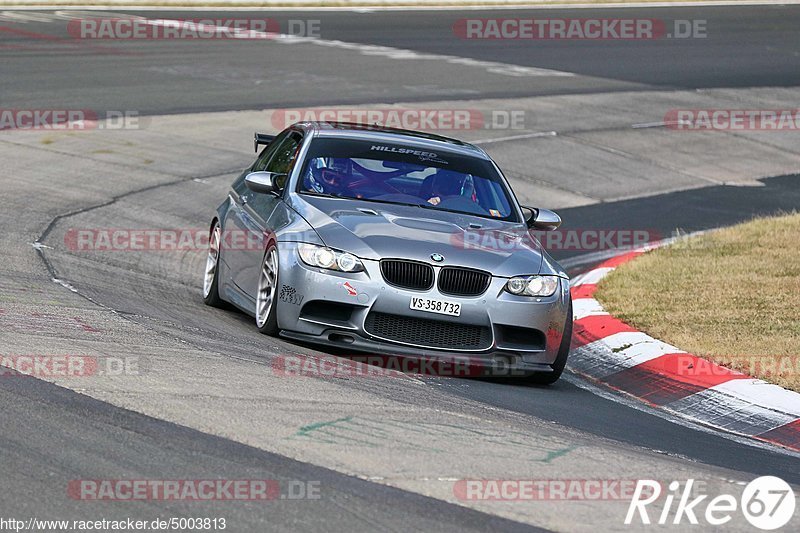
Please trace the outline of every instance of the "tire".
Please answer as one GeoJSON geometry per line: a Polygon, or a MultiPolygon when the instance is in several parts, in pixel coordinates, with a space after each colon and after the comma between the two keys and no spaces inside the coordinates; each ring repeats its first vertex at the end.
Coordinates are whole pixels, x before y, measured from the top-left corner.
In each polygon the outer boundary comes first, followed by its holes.
{"type": "Polygon", "coordinates": [[[221,230],[219,222],[215,220],[209,235],[209,248],[204,276],[203,291],[203,299],[205,304],[212,307],[222,308],[225,307],[225,302],[219,297],[219,267],[221,235],[221,230]]]}
{"type": "Polygon", "coordinates": [[[555,383],[561,376],[566,365],[567,359],[569,355],[571,345],[573,325],[573,314],[571,296],[567,311],[567,318],[562,339],[556,359],[552,365],[553,372],[549,373],[540,373],[534,374],[525,379],[527,383],[539,385],[549,385],[555,383]]]}
{"type": "Polygon", "coordinates": [[[256,325],[259,331],[263,334],[274,336],[278,334],[277,317],[277,303],[276,298],[279,275],[278,251],[275,243],[270,243],[267,247],[261,265],[257,290],[256,309],[256,325]]]}

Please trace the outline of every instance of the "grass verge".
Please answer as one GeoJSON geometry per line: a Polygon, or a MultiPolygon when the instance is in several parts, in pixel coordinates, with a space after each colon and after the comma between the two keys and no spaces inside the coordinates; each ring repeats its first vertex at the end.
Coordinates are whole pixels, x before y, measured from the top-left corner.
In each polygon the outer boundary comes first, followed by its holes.
{"type": "Polygon", "coordinates": [[[596,297],[610,313],[640,330],[693,354],[800,392],[800,213],[757,219],[742,224],[685,240],[648,253],[618,268],[600,282],[596,297]]]}

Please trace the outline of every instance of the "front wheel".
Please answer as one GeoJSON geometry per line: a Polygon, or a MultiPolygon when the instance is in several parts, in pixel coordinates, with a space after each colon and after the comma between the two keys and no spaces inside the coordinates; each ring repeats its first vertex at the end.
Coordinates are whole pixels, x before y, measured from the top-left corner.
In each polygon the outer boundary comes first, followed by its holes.
{"type": "Polygon", "coordinates": [[[275,335],[278,333],[277,320],[277,305],[275,298],[279,275],[278,250],[273,242],[267,248],[262,263],[259,276],[257,297],[256,302],[256,325],[261,333],[269,335],[275,335]]]}
{"type": "Polygon", "coordinates": [[[567,318],[562,339],[556,359],[552,365],[553,372],[549,373],[545,373],[535,374],[527,378],[528,383],[540,385],[549,385],[555,383],[561,376],[565,367],[570,350],[572,337],[573,323],[573,315],[572,302],[570,297],[567,313],[567,318]]]}

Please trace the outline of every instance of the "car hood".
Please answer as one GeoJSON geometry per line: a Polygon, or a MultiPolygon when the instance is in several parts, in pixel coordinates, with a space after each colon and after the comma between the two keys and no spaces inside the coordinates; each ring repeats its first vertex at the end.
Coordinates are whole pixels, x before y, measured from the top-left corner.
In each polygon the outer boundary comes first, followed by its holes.
{"type": "MultiPolygon", "coordinates": [[[[416,207],[355,200],[293,195],[289,203],[318,233],[323,242],[330,247],[350,252],[363,259],[378,260],[388,258],[402,258],[447,266],[461,266],[485,270],[497,276],[510,276],[541,273],[544,255],[539,243],[528,231],[524,224],[499,221],[478,217],[416,207]],[[444,261],[436,264],[431,258],[432,253],[444,256],[444,261]]],[[[546,270],[550,270],[550,261],[545,261],[546,270]]]]}

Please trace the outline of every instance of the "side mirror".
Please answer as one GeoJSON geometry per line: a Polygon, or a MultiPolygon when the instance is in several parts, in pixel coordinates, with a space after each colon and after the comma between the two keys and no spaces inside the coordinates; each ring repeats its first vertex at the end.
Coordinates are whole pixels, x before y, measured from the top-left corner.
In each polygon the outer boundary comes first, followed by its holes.
{"type": "Polygon", "coordinates": [[[245,185],[251,190],[257,193],[273,193],[279,190],[287,175],[284,174],[262,171],[252,172],[245,177],[245,185]]]}
{"type": "Polygon", "coordinates": [[[560,226],[562,221],[558,214],[550,210],[539,208],[525,207],[524,205],[522,209],[531,211],[531,216],[526,218],[526,224],[528,228],[547,231],[551,231],[556,229],[560,226]]]}

